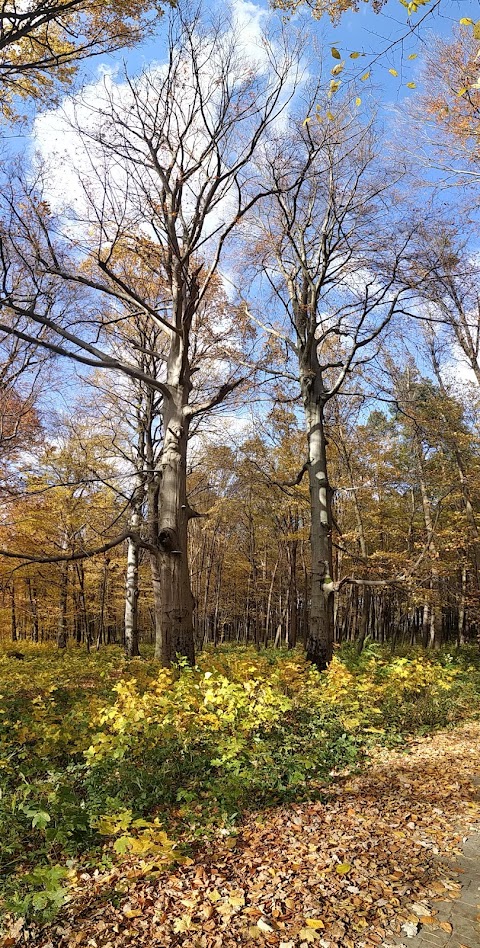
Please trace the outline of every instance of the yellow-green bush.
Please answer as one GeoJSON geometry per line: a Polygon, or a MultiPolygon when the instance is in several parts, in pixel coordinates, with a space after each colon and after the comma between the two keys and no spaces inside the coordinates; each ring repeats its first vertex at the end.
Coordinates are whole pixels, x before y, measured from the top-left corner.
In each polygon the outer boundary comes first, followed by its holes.
{"type": "Polygon", "coordinates": [[[65,895],[66,860],[110,859],[139,859],[152,868],[180,855],[178,840],[184,845],[237,818],[242,809],[307,797],[323,792],[331,774],[360,761],[364,749],[375,742],[402,740],[406,733],[447,725],[476,711],[479,705],[480,664],[473,653],[462,652],[454,656],[416,651],[394,657],[381,650],[369,650],[360,657],[345,649],[335,657],[327,672],[320,674],[297,652],[256,651],[252,648],[233,647],[202,653],[195,669],[180,666],[167,671],[152,660],[126,661],[117,647],[88,655],[76,648],[59,653],[51,646],[22,644],[23,662],[0,653],[0,833],[2,840],[0,874],[5,880],[5,894],[20,912],[38,911],[46,915],[55,911],[65,895]]]}

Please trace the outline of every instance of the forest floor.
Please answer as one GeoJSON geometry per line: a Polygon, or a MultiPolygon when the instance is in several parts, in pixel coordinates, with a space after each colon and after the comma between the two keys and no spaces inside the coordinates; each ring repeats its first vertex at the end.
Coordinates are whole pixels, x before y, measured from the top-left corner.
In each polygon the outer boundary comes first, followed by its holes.
{"type": "Polygon", "coordinates": [[[470,723],[407,741],[401,751],[375,748],[362,775],[339,776],[320,801],[256,811],[240,825],[237,835],[231,834],[201,848],[190,863],[150,879],[120,876],[119,870],[84,873],[60,917],[44,928],[24,927],[20,919],[2,945],[34,945],[40,948],[124,948],[128,945],[138,948],[228,948],[240,945],[271,945],[280,948],[368,948],[406,945],[412,948],[479,948],[480,880],[480,812],[477,783],[480,771],[480,723],[470,723]]]}

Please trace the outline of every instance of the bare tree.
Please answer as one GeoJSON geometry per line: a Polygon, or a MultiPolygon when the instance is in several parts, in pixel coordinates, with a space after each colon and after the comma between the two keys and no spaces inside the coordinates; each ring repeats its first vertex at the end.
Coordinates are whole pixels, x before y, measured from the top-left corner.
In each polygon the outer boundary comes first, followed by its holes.
{"type": "Polygon", "coordinates": [[[179,8],[169,16],[168,59],[166,67],[126,81],[118,93],[106,85],[100,102],[84,102],[77,110],[85,161],[78,173],[83,189],[85,220],[69,229],[53,218],[45,201],[29,186],[19,206],[16,195],[9,198],[9,239],[3,242],[2,309],[24,321],[22,328],[3,322],[2,329],[86,365],[118,371],[162,394],[161,420],[164,436],[159,466],[157,520],[150,546],[157,629],[156,654],[167,665],[177,652],[194,661],[192,606],[187,557],[187,526],[194,512],[188,503],[186,481],[188,432],[193,421],[216,409],[241,384],[234,358],[240,323],[223,300],[216,272],[240,221],[266,191],[255,178],[253,161],[269,128],[275,124],[293,96],[299,69],[299,50],[289,51],[282,37],[259,46],[259,61],[246,68],[244,48],[230,23],[205,26],[200,13],[188,17],[179,8]],[[125,327],[140,315],[164,333],[165,350],[162,374],[154,378],[109,343],[112,337],[122,340],[125,327]],[[125,247],[142,259],[156,288],[152,298],[133,274],[126,280],[118,265],[119,253],[125,247]]]}
{"type": "Polygon", "coordinates": [[[396,286],[397,268],[408,240],[408,234],[395,234],[387,222],[390,201],[387,182],[380,176],[372,127],[362,127],[346,102],[329,122],[321,121],[320,91],[316,86],[304,106],[302,120],[291,124],[289,131],[272,137],[262,164],[267,188],[272,195],[262,220],[251,221],[257,238],[252,256],[255,272],[266,280],[276,302],[273,321],[255,318],[283,352],[284,369],[298,379],[304,408],[308,444],[306,461],[298,477],[308,472],[311,509],[311,604],[307,654],[321,669],[331,659],[333,643],[332,493],[328,473],[325,410],[327,403],[339,393],[352,370],[372,357],[373,345],[392,316],[401,307],[402,289],[396,286]]]}

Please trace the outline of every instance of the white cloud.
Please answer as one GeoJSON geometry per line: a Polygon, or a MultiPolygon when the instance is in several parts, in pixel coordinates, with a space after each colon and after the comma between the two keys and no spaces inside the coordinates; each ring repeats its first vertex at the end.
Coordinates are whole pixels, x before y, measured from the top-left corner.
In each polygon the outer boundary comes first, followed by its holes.
{"type": "Polygon", "coordinates": [[[478,382],[474,370],[458,344],[454,342],[450,345],[448,357],[442,369],[442,375],[447,385],[463,384],[472,385],[478,388],[478,382]]]}

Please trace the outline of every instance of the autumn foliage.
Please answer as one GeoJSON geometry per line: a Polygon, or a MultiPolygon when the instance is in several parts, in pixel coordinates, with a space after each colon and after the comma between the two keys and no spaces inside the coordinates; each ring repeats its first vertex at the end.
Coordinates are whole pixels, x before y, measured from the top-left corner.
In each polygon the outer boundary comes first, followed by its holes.
{"type": "Polygon", "coordinates": [[[361,659],[347,654],[335,658],[327,673],[320,674],[297,653],[230,649],[203,654],[196,668],[159,669],[155,661],[125,661],[116,649],[85,657],[80,649],[58,654],[50,646],[28,645],[22,661],[12,659],[4,649],[1,659],[3,710],[0,727],[5,752],[1,762],[1,809],[4,870],[3,909],[48,919],[69,897],[69,888],[92,857],[143,876],[173,863],[188,864],[197,841],[236,833],[239,815],[254,808],[321,795],[335,774],[359,765],[367,750],[377,743],[393,744],[412,733],[461,720],[478,708],[479,671],[468,651],[455,658],[444,653],[428,660],[416,652],[391,659],[386,653],[367,651],[361,659]]]}

